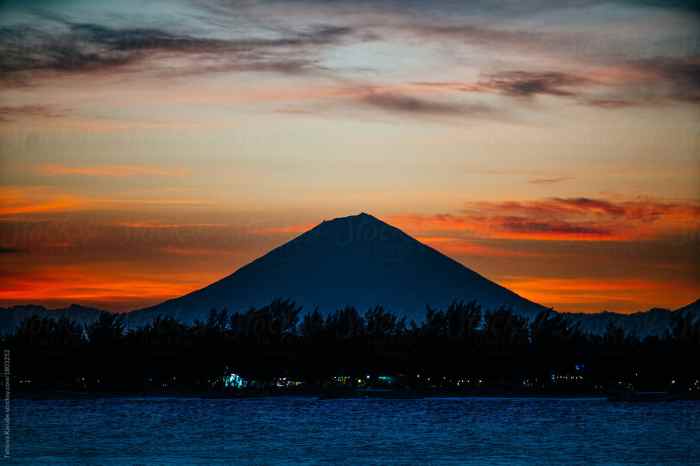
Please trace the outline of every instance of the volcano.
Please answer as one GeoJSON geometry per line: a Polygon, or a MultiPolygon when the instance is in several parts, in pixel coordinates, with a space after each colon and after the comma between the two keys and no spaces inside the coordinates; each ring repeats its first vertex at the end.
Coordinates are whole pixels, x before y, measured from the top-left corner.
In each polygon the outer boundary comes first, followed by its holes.
{"type": "Polygon", "coordinates": [[[173,317],[185,323],[206,319],[210,309],[238,311],[265,305],[277,298],[293,300],[307,312],[317,308],[323,313],[329,313],[349,304],[363,312],[373,305],[381,305],[395,314],[419,321],[424,318],[426,306],[444,307],[454,300],[475,300],[487,310],[505,305],[524,317],[531,317],[547,309],[493,282],[392,226],[368,214],[362,213],[324,222],[207,287],[151,307],[131,312],[129,316],[130,325],[139,325],[159,315],[173,317]]]}

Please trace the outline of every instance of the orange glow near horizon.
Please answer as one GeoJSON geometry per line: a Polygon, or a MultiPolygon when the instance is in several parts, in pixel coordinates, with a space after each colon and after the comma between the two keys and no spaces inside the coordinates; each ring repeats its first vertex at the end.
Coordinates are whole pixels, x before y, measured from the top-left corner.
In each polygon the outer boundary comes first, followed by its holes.
{"type": "Polygon", "coordinates": [[[681,307],[692,302],[697,299],[697,289],[690,284],[685,283],[667,282],[633,279],[618,279],[598,280],[594,279],[529,278],[500,279],[502,285],[531,300],[560,311],[587,313],[624,308],[634,311],[641,311],[646,310],[640,303],[651,302],[663,294],[667,294],[673,298],[665,304],[672,309],[681,307]],[[612,305],[613,309],[606,307],[612,305]]]}
{"type": "MultiPolygon", "coordinates": [[[[63,306],[74,303],[122,311],[148,306],[201,288],[230,273],[262,253],[313,227],[314,223],[291,224],[262,227],[250,227],[237,233],[226,223],[180,223],[168,221],[134,221],[118,221],[102,230],[80,229],[83,238],[65,230],[62,236],[47,232],[44,236],[29,232],[28,242],[15,244],[16,253],[4,254],[5,258],[13,257],[18,268],[13,272],[6,268],[0,294],[0,303],[7,305],[26,303],[42,303],[52,306],[63,306]],[[89,259],[96,256],[100,244],[115,244],[126,239],[130,245],[120,255],[118,247],[113,258],[101,265],[89,259]],[[23,258],[30,259],[34,252],[42,254],[54,263],[26,268],[23,258]],[[230,247],[240,248],[227,240],[232,234],[244,247],[234,256],[230,247]],[[264,246],[256,246],[256,253],[247,249],[251,241],[263,241],[264,246]],[[32,244],[33,238],[42,242],[32,244]]],[[[642,310],[650,303],[657,303],[660,295],[668,298],[655,306],[679,307],[697,298],[697,283],[660,277],[617,278],[524,276],[500,275],[497,270],[483,270],[477,266],[478,271],[527,298],[560,311],[593,312],[605,309],[627,312],[642,310]]],[[[418,221],[408,225],[407,219],[423,217],[401,216],[398,225],[418,240],[458,260],[468,267],[474,267],[474,263],[512,264],[499,269],[514,270],[525,267],[531,272],[561,254],[547,248],[554,240],[527,238],[528,248],[499,236],[462,237],[473,233],[464,221],[446,222],[444,216],[435,221],[418,221]],[[435,234],[424,235],[431,228],[435,234]]],[[[573,255],[571,261],[594,260],[596,258],[573,255]]]]}
{"type": "Polygon", "coordinates": [[[137,275],[126,265],[119,269],[103,270],[93,270],[88,266],[53,266],[36,269],[25,276],[6,278],[3,287],[0,291],[0,301],[11,303],[49,303],[62,306],[73,304],[81,304],[106,308],[116,311],[127,311],[159,302],[188,293],[205,285],[217,278],[203,274],[192,275],[169,273],[167,278],[160,276],[154,271],[137,275]]]}

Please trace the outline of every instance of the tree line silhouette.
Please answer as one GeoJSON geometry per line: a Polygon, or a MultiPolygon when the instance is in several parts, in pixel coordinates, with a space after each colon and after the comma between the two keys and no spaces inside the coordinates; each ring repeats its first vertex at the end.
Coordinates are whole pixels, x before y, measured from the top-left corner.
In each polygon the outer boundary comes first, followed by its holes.
{"type": "Polygon", "coordinates": [[[302,315],[302,309],[291,300],[276,300],[265,306],[231,314],[226,310],[212,310],[206,320],[186,325],[170,317],[157,317],[143,327],[127,330],[124,315],[104,313],[91,325],[83,326],[66,318],[56,319],[33,316],[23,321],[12,335],[1,338],[0,344],[12,354],[12,382],[17,390],[81,390],[91,392],[147,392],[170,391],[217,393],[228,391],[226,377],[233,373],[249,381],[249,391],[290,391],[281,381],[295,381],[294,390],[318,391],[341,380],[351,385],[383,375],[391,377],[392,383],[418,390],[533,392],[596,392],[620,385],[640,389],[700,391],[700,324],[687,315],[677,317],[673,330],[664,336],[639,339],[627,336],[623,329],[610,326],[604,335],[586,334],[560,314],[544,312],[529,322],[503,307],[487,313],[477,302],[455,301],[444,309],[428,308],[423,323],[408,322],[378,305],[361,314],[355,307],[345,307],[325,316],[318,309],[302,315]]]}

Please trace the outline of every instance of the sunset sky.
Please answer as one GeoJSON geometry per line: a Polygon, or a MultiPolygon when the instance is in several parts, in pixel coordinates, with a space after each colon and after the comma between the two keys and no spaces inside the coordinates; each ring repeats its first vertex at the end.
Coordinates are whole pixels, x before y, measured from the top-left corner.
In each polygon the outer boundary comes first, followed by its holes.
{"type": "Polygon", "coordinates": [[[74,303],[123,311],[153,304],[207,285],[325,219],[369,212],[521,295],[561,311],[633,311],[656,307],[678,307],[700,298],[700,11],[690,2],[576,0],[572,1],[247,1],[187,0],[94,2],[86,1],[5,1],[0,4],[0,306],[33,303],[54,307],[74,303]]]}

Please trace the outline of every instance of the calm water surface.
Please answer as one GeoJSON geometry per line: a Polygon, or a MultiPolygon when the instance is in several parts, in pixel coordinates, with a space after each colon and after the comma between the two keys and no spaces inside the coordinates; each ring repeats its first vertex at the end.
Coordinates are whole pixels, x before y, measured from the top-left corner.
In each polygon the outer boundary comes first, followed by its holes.
{"type": "Polygon", "coordinates": [[[700,465],[700,402],[680,402],[653,404],[615,404],[599,399],[470,398],[403,400],[322,400],[293,397],[256,399],[133,398],[47,401],[12,400],[10,464],[234,464],[257,465],[276,464],[479,465],[554,465],[700,465]]]}

